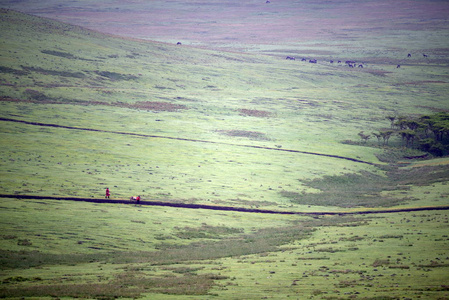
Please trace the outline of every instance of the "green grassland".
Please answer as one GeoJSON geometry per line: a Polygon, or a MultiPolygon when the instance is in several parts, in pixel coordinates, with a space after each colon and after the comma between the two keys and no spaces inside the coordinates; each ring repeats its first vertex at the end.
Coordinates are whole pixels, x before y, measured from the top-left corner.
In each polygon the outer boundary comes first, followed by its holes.
{"type": "Polygon", "coordinates": [[[427,45],[423,52],[436,55],[429,60],[415,58],[408,64],[395,52],[386,63],[354,49],[353,56],[368,62],[363,69],[320,62],[316,64],[285,60],[284,56],[226,52],[113,37],[71,25],[0,9],[0,193],[18,196],[1,200],[0,297],[43,299],[53,297],[108,299],[116,298],[179,299],[284,299],[288,297],[296,299],[449,299],[448,214],[446,210],[342,216],[314,216],[258,214],[116,204],[99,204],[51,200],[23,200],[19,195],[101,197],[109,186],[113,200],[138,195],[147,200],[270,209],[295,212],[330,212],[448,205],[448,159],[409,160],[403,157],[421,153],[402,147],[400,138],[392,138],[389,146],[381,147],[373,140],[361,144],[356,133],[390,127],[387,115],[415,115],[449,110],[447,80],[447,52],[427,45]]]}

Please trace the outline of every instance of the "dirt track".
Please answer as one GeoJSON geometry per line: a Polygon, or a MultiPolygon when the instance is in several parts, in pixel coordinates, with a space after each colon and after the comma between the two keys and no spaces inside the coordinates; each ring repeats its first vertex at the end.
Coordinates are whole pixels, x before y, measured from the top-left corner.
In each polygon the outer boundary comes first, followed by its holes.
{"type": "MultiPolygon", "coordinates": [[[[140,201],[140,205],[147,206],[158,206],[179,208],[192,209],[200,209],[224,211],[228,211],[252,213],[277,214],[300,215],[320,216],[327,215],[351,215],[374,214],[424,211],[445,210],[449,210],[449,205],[441,206],[419,207],[388,209],[356,210],[352,211],[332,212],[305,212],[283,211],[247,208],[226,206],[178,203],[158,201],[140,201]]],[[[37,200],[75,201],[108,204],[137,204],[134,202],[130,202],[130,200],[118,199],[116,200],[112,199],[71,197],[51,196],[21,195],[5,194],[0,194],[0,198],[30,199],[37,200]]]]}
{"type": "Polygon", "coordinates": [[[5,118],[0,118],[0,121],[23,123],[23,124],[39,126],[48,127],[60,128],[65,129],[98,132],[117,134],[151,138],[155,138],[176,140],[190,142],[205,143],[214,144],[229,145],[239,147],[253,148],[265,150],[277,151],[295,153],[310,155],[320,156],[351,161],[353,162],[371,165],[375,165],[374,163],[343,156],[328,154],[296,150],[276,148],[262,146],[239,144],[212,141],[192,139],[185,138],[154,135],[143,134],[114,131],[95,129],[79,127],[67,126],[62,125],[27,121],[15,119],[5,118]]]}

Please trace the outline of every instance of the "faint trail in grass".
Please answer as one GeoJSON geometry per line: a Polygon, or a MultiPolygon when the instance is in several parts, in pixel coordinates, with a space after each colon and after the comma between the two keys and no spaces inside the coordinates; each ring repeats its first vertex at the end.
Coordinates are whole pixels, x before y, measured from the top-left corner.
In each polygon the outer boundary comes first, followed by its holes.
{"type": "Polygon", "coordinates": [[[217,144],[258,149],[275,151],[295,153],[318,156],[326,157],[345,160],[351,161],[353,162],[371,165],[376,165],[376,164],[369,162],[353,158],[343,156],[321,153],[311,152],[298,150],[275,148],[263,146],[251,145],[240,144],[221,142],[202,140],[186,138],[155,135],[144,134],[124,132],[95,129],[62,125],[45,123],[25,121],[16,119],[4,118],[0,117],[0,121],[23,123],[23,124],[39,126],[59,128],[66,129],[87,131],[117,134],[151,138],[169,139],[174,140],[190,142],[202,143],[217,144]]]}
{"type": "MultiPolygon", "coordinates": [[[[388,209],[355,210],[351,211],[329,212],[307,212],[285,211],[272,210],[225,206],[181,203],[158,201],[140,201],[139,205],[148,206],[156,206],[180,208],[193,209],[199,209],[223,211],[271,214],[298,215],[320,216],[329,215],[352,215],[377,214],[424,211],[449,210],[449,205],[439,206],[412,207],[388,209]]],[[[47,200],[70,201],[74,201],[109,204],[132,204],[137,205],[136,203],[129,200],[119,199],[115,200],[92,198],[73,197],[51,196],[25,195],[9,194],[0,194],[0,198],[30,199],[35,200],[47,200]]]]}

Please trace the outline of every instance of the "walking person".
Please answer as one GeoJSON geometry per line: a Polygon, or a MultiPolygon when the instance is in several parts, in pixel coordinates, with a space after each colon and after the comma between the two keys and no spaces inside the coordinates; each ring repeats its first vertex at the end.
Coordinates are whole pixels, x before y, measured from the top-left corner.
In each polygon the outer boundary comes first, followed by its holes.
{"type": "Polygon", "coordinates": [[[109,188],[106,188],[105,197],[106,198],[110,198],[110,193],[109,188]]]}

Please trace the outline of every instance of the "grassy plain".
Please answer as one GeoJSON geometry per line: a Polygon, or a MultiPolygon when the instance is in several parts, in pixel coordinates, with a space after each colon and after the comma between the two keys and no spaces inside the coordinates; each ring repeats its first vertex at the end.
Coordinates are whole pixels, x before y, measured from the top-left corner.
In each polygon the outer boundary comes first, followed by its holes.
{"type": "MultiPolygon", "coordinates": [[[[447,52],[439,49],[414,49],[436,55],[429,60],[415,57],[408,63],[395,52],[387,63],[355,50],[352,55],[366,67],[353,69],[341,64],[287,61],[283,55],[244,54],[117,38],[77,27],[1,9],[0,172],[2,194],[20,195],[102,197],[109,186],[114,200],[140,194],[143,199],[189,203],[254,207],[290,211],[343,211],[359,209],[447,205],[447,158],[422,161],[406,160],[399,139],[392,138],[389,148],[378,147],[377,142],[359,143],[357,134],[391,126],[385,116],[447,111],[447,52]]],[[[359,299],[449,299],[447,211],[346,216],[311,217],[176,209],[117,204],[95,204],[49,200],[24,200],[19,197],[1,199],[0,297],[13,298],[25,297],[40,298],[56,297],[110,299],[115,297],[161,299],[242,299],[272,298],[359,299]]]]}

